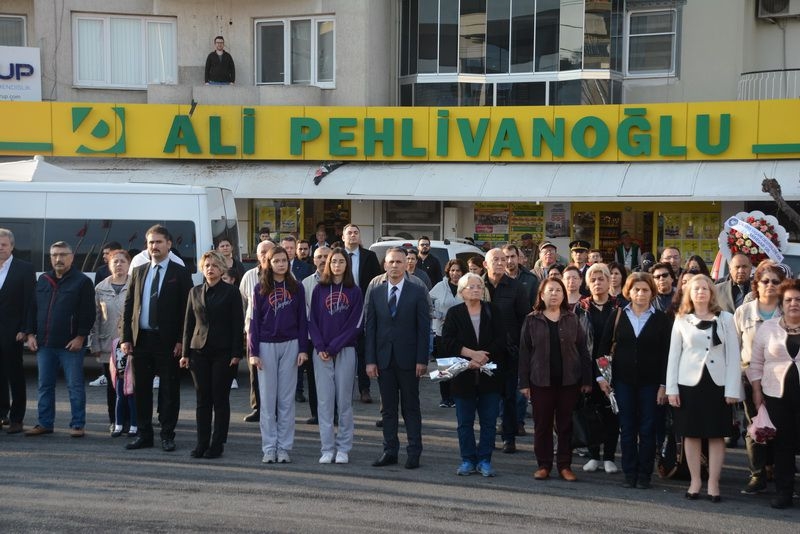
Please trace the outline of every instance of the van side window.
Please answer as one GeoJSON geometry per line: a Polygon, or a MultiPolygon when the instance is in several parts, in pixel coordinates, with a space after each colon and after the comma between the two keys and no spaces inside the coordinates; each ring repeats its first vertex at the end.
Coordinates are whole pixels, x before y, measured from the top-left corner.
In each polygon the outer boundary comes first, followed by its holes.
{"type": "Polygon", "coordinates": [[[140,251],[145,248],[145,231],[155,224],[161,224],[169,229],[173,237],[173,251],[182,258],[191,273],[196,273],[197,242],[195,224],[191,221],[67,219],[0,219],[0,227],[11,229],[15,236],[15,246],[14,255],[32,263],[37,271],[48,271],[51,267],[48,257],[49,244],[62,240],[70,244],[75,254],[73,266],[84,272],[95,272],[102,262],[102,248],[105,243],[115,241],[120,243],[124,249],[140,251]]]}

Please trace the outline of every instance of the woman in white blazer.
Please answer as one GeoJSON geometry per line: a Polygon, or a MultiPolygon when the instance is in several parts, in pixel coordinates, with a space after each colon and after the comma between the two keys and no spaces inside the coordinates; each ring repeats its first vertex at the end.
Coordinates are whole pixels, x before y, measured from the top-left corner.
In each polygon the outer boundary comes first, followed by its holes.
{"type": "Polygon", "coordinates": [[[800,428],[800,356],[800,280],[787,280],[782,287],[781,301],[784,317],[767,320],[757,332],[753,343],[750,364],[746,372],[753,389],[753,403],[757,407],[764,403],[776,430],[774,442],[774,475],[777,495],[771,503],[771,507],[780,509],[792,506],[792,496],[794,491],[795,449],[800,428]]]}
{"type": "Polygon", "coordinates": [[[699,274],[691,278],[684,288],[684,293],[672,330],[667,368],[666,393],[674,412],[677,431],[684,437],[684,448],[691,476],[690,486],[685,495],[688,500],[698,499],[702,484],[700,464],[702,438],[708,439],[709,476],[707,486],[708,497],[713,502],[720,502],[719,480],[725,452],[724,438],[730,431],[732,417],[731,406],[740,400],[741,381],[740,376],[740,349],[732,314],[721,310],[716,298],[715,286],[709,277],[699,274]]]}
{"type": "MultiPolygon", "coordinates": [[[[466,263],[462,259],[455,258],[448,261],[444,268],[445,277],[432,288],[429,293],[433,310],[431,325],[434,335],[434,354],[440,358],[458,356],[454,354],[446,354],[443,348],[442,331],[445,318],[449,309],[455,305],[464,302],[457,290],[458,282],[462,276],[468,272],[466,263]]],[[[439,383],[441,399],[439,407],[455,407],[455,402],[450,392],[450,381],[444,381],[439,383]]]]}

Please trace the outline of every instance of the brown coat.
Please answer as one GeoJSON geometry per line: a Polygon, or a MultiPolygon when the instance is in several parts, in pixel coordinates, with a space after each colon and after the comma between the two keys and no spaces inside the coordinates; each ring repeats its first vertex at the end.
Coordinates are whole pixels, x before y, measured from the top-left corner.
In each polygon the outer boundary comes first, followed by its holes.
{"type": "MultiPolygon", "coordinates": [[[[522,330],[519,357],[519,388],[524,388],[550,386],[550,337],[548,324],[542,312],[536,311],[526,317],[522,330]]],[[[563,363],[563,385],[592,385],[591,359],[586,344],[586,336],[573,312],[561,313],[558,325],[561,342],[561,351],[563,363]]]]}

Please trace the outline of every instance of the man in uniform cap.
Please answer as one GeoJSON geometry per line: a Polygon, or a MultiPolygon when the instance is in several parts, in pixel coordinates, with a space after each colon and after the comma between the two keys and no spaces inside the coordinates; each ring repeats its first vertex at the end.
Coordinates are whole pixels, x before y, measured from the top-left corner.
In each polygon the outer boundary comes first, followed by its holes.
{"type": "Polygon", "coordinates": [[[588,287],[585,280],[585,275],[588,268],[588,254],[590,246],[590,242],[583,240],[575,240],[569,243],[572,263],[577,267],[580,273],[582,281],[580,291],[582,295],[587,296],[590,294],[588,287]]]}

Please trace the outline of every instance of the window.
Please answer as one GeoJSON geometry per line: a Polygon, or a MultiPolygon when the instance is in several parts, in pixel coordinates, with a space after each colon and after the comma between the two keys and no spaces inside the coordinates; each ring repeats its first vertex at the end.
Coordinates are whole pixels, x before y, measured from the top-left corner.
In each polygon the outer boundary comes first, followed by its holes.
{"type": "Polygon", "coordinates": [[[256,21],[255,66],[257,84],[313,85],[325,88],[333,88],[335,76],[335,56],[334,19],[329,17],[316,17],[312,18],[268,20],[256,21]]]}
{"type": "Polygon", "coordinates": [[[0,46],[26,46],[25,23],[25,18],[20,16],[0,15],[0,46]]]}
{"type": "Polygon", "coordinates": [[[630,12],[627,19],[627,62],[626,75],[631,76],[676,76],[677,20],[677,10],[671,10],[630,12]]]}
{"type": "Polygon", "coordinates": [[[87,14],[78,14],[73,16],[74,82],[76,86],[133,89],[146,89],[147,84],[176,84],[178,79],[177,72],[177,46],[176,23],[175,18],[118,16],[87,14]]]}

